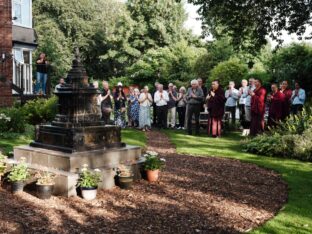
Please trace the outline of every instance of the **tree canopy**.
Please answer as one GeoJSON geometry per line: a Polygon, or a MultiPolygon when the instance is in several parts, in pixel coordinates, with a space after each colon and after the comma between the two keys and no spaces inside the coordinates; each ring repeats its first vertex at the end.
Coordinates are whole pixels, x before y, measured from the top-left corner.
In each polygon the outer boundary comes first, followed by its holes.
{"type": "Polygon", "coordinates": [[[312,4],[311,0],[283,0],[285,1],[274,0],[270,1],[266,0],[190,0],[188,1],[194,4],[200,6],[199,13],[203,21],[204,34],[210,33],[217,38],[226,34],[231,37],[233,45],[237,48],[247,47],[247,49],[254,50],[259,50],[262,46],[266,44],[266,36],[269,36],[274,39],[281,41],[280,37],[283,30],[287,31],[289,33],[296,33],[299,39],[301,39],[308,25],[312,25],[311,17],[312,9],[312,4]]]}

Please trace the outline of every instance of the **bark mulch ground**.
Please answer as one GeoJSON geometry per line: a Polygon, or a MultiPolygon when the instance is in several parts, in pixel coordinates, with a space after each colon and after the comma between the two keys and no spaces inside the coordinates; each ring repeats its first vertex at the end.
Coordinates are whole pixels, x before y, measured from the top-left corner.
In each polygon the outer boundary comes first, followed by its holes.
{"type": "Polygon", "coordinates": [[[30,194],[25,192],[15,195],[2,188],[0,190],[0,233],[235,233],[247,231],[260,225],[272,217],[280,210],[287,199],[287,186],[275,172],[235,160],[210,157],[194,157],[176,154],[174,148],[167,137],[159,132],[147,132],[149,150],[157,150],[166,160],[166,168],[162,173],[159,182],[150,184],[143,180],[135,183],[132,190],[122,190],[118,188],[100,191],[96,200],[88,202],[78,197],[67,198],[59,197],[54,197],[46,201],[40,200],[30,194]]]}

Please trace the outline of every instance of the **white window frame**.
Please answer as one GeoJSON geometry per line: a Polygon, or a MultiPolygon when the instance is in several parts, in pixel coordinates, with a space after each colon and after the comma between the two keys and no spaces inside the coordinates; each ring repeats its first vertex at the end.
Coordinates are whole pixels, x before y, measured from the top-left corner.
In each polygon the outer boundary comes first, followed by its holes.
{"type": "Polygon", "coordinates": [[[29,9],[30,25],[28,25],[24,24],[22,20],[23,20],[23,6],[24,8],[23,4],[24,0],[12,0],[12,17],[15,17],[15,8],[14,10],[15,3],[22,5],[21,6],[21,23],[16,21],[17,20],[13,20],[13,25],[19,26],[27,28],[32,28],[32,23],[33,25],[32,18],[33,18],[32,11],[32,0],[29,1],[30,5],[29,3],[29,9]]]}

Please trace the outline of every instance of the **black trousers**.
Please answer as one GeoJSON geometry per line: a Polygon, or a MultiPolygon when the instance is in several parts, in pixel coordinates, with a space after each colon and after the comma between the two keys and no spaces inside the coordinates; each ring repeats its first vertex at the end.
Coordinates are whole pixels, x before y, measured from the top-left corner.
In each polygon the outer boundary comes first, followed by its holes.
{"type": "Polygon", "coordinates": [[[187,128],[188,134],[192,135],[192,120],[193,114],[195,117],[195,122],[196,126],[195,131],[196,134],[199,134],[199,126],[200,128],[199,121],[201,106],[201,104],[189,104],[187,114],[187,128]]]}
{"type": "Polygon", "coordinates": [[[163,106],[157,106],[157,123],[159,128],[167,128],[167,119],[168,109],[167,105],[163,106]]]}
{"type": "Polygon", "coordinates": [[[292,105],[291,110],[292,108],[292,114],[295,115],[299,114],[299,111],[300,113],[303,109],[303,105],[299,104],[295,104],[297,105],[292,105]]]}
{"type": "Polygon", "coordinates": [[[246,125],[245,114],[245,104],[239,104],[240,121],[241,124],[244,129],[246,129],[247,123],[246,125]]]}
{"type": "Polygon", "coordinates": [[[179,122],[179,127],[184,127],[185,123],[185,116],[186,112],[186,108],[185,106],[183,107],[177,107],[178,116],[179,122]]]}
{"type": "Polygon", "coordinates": [[[157,107],[155,103],[153,103],[153,126],[157,126],[157,107]]]}
{"type": "Polygon", "coordinates": [[[236,116],[235,117],[236,113],[236,106],[231,107],[227,106],[225,108],[226,111],[231,113],[232,122],[233,126],[235,124],[236,116]]]}

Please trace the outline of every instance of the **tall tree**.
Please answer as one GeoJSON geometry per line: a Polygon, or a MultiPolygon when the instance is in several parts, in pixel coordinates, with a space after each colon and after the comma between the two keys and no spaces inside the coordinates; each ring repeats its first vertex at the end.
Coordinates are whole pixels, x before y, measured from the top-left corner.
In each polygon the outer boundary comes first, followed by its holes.
{"type": "Polygon", "coordinates": [[[211,33],[217,38],[226,34],[232,38],[232,43],[238,48],[245,44],[243,42],[249,41],[248,47],[258,51],[266,42],[266,36],[269,36],[274,39],[281,41],[280,37],[283,30],[285,30],[289,33],[296,33],[300,39],[301,39],[308,25],[312,25],[311,17],[312,9],[312,0],[270,0],[272,1],[264,0],[188,0],[192,3],[200,6],[199,11],[203,21],[205,33],[211,33]]]}
{"type": "Polygon", "coordinates": [[[182,25],[186,19],[186,15],[182,4],[175,0],[127,0],[127,7],[133,20],[136,22],[133,33],[129,41],[133,47],[139,50],[142,54],[149,49],[167,46],[179,41],[183,38],[185,30],[182,25]]]}

